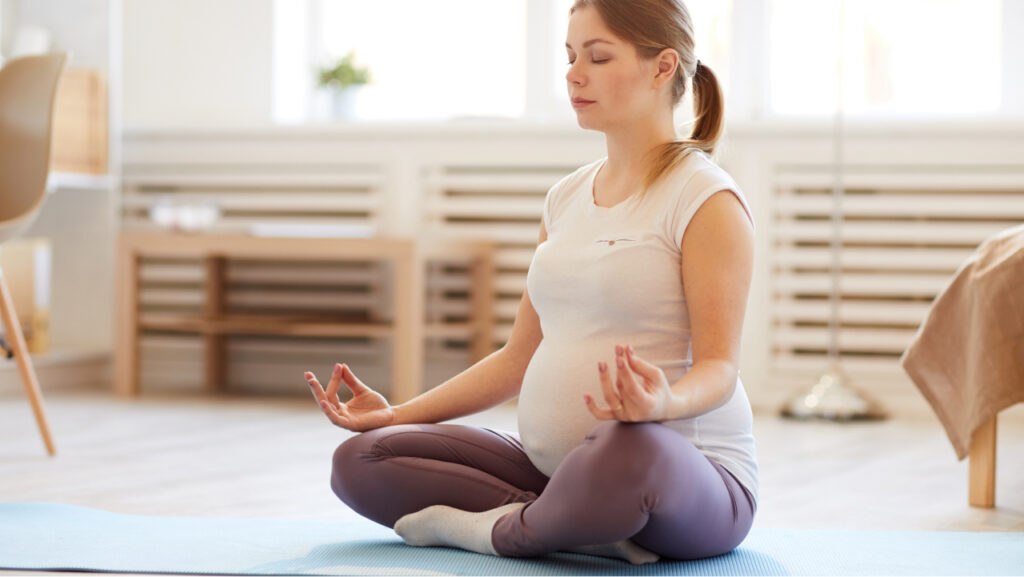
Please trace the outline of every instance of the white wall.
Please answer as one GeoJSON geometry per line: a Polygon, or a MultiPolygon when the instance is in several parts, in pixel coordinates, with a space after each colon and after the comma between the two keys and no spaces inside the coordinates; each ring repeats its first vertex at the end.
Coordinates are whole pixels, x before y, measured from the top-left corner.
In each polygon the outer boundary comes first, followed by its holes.
{"type": "Polygon", "coordinates": [[[108,26],[109,0],[3,0],[0,8],[2,24],[0,51],[7,57],[19,26],[44,27],[51,35],[52,49],[71,52],[68,66],[107,69],[109,30],[108,26]]]}
{"type": "MultiPolygon", "coordinates": [[[[1003,5],[1002,36],[1004,58],[1003,63],[1003,100],[1006,111],[1018,117],[1024,116],[1024,66],[1021,66],[1021,58],[1024,58],[1024,37],[1019,32],[1024,24],[1024,2],[1018,1],[1004,1],[1003,5]]],[[[965,75],[969,76],[969,71],[964,71],[965,75]]]]}
{"type": "Polygon", "coordinates": [[[268,124],[271,118],[273,1],[267,0],[123,0],[123,121],[125,130],[170,128],[256,126],[268,124]]]}
{"type": "Polygon", "coordinates": [[[13,2],[10,0],[0,0],[0,59],[7,55],[7,42],[11,34],[10,28],[13,21],[13,2]]]}
{"type": "MultiPolygon", "coordinates": [[[[55,350],[101,351],[109,349],[111,341],[113,236],[116,224],[112,210],[112,192],[103,186],[59,185],[52,176],[49,184],[58,190],[47,196],[37,220],[22,236],[26,238],[40,237],[50,240],[53,252],[51,295],[51,344],[55,350]]],[[[41,27],[49,31],[52,50],[69,52],[67,66],[94,68],[109,73],[109,39],[111,0],[2,0],[3,47],[7,56],[17,28],[25,26],[41,27]]]]}

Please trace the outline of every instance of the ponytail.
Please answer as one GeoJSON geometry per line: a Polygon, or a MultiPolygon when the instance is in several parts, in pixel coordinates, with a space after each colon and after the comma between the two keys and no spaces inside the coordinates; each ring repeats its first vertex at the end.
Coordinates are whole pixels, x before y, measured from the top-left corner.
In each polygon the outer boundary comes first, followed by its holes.
{"type": "Polygon", "coordinates": [[[693,77],[694,107],[695,124],[689,138],[666,143],[652,150],[650,154],[655,159],[644,180],[644,192],[656,183],[662,176],[666,175],[694,149],[698,149],[713,158],[724,128],[724,98],[716,76],[709,66],[697,60],[693,77]]]}
{"type": "Polygon", "coordinates": [[[698,147],[710,156],[714,155],[715,149],[722,134],[724,122],[724,108],[723,95],[716,76],[711,69],[698,60],[695,67],[695,73],[693,78],[694,94],[694,113],[696,121],[690,139],[694,146],[698,147]]]}

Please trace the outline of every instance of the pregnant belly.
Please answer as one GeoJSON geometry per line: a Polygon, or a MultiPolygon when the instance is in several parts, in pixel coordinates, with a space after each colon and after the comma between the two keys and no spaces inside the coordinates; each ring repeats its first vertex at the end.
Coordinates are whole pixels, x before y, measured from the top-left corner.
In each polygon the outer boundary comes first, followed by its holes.
{"type": "Polygon", "coordinates": [[[544,340],[534,355],[525,373],[518,403],[518,426],[521,439],[528,456],[536,467],[549,477],[569,452],[583,442],[586,436],[599,422],[588,410],[583,399],[583,394],[591,394],[600,405],[604,405],[597,368],[598,357],[567,347],[552,346],[544,340]]]}

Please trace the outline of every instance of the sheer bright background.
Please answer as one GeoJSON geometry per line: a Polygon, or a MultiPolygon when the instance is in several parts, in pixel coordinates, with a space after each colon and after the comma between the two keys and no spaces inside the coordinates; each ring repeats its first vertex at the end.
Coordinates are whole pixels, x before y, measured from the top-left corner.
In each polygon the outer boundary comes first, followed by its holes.
{"type": "MultiPolygon", "coordinates": [[[[1004,13],[1017,0],[689,0],[687,4],[695,22],[698,57],[716,71],[727,95],[730,120],[833,115],[838,103],[838,62],[843,54],[843,108],[851,116],[886,118],[915,118],[1012,115],[1022,112],[1006,98],[1006,81],[1021,85],[1023,74],[1006,65],[1022,47],[1004,37],[1004,13]]],[[[571,0],[395,0],[385,3],[362,0],[278,0],[275,9],[275,74],[274,115],[277,122],[303,122],[324,117],[324,95],[312,82],[315,67],[354,49],[359,64],[371,66],[374,81],[358,95],[355,121],[440,121],[476,117],[573,122],[574,117],[566,98],[564,44],[571,0]]]]}
{"type": "Polygon", "coordinates": [[[1001,0],[845,0],[772,0],[770,20],[770,112],[785,115],[809,115],[833,113],[838,97],[837,64],[841,50],[843,55],[843,108],[851,115],[895,116],[916,117],[999,113],[1001,101],[1001,0]]]}
{"type": "Polygon", "coordinates": [[[342,56],[355,49],[357,63],[370,66],[376,80],[359,95],[356,111],[360,118],[370,120],[403,119],[432,120],[461,116],[521,116],[524,112],[526,76],[525,45],[527,38],[525,21],[526,7],[524,0],[390,0],[386,2],[369,2],[365,0],[319,0],[321,11],[316,34],[319,39],[319,54],[326,59],[342,56]]]}

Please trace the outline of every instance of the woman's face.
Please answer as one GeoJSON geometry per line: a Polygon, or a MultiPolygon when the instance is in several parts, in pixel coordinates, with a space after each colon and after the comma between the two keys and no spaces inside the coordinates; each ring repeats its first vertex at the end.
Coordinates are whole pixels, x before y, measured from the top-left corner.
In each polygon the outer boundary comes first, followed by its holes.
{"type": "Polygon", "coordinates": [[[633,45],[614,36],[605,25],[597,11],[590,6],[574,11],[569,20],[566,47],[568,61],[567,86],[570,102],[577,116],[579,127],[605,131],[628,125],[640,117],[651,116],[659,99],[654,80],[656,61],[641,62],[633,45]],[[577,103],[574,99],[586,99],[590,103],[577,103]]]}

